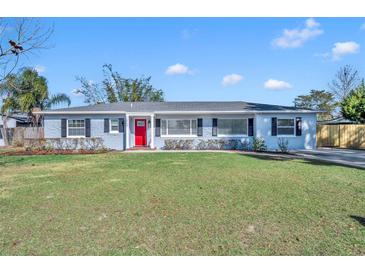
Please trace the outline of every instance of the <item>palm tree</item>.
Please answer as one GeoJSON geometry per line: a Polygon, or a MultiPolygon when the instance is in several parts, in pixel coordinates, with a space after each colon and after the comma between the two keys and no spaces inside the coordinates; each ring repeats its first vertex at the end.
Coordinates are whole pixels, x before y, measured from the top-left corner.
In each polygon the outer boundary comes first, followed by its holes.
{"type": "MultiPolygon", "coordinates": [[[[47,81],[45,77],[39,75],[37,71],[31,68],[24,68],[16,74],[12,74],[7,77],[3,83],[0,83],[0,97],[4,98],[1,110],[4,120],[10,115],[14,113],[26,113],[31,120],[34,126],[38,126],[38,121],[33,113],[33,109],[38,109],[42,110],[51,108],[53,106],[66,103],[69,106],[71,102],[70,98],[66,94],[62,93],[50,95],[48,89],[47,81]]],[[[4,122],[4,127],[5,129],[6,122],[4,122]]]]}

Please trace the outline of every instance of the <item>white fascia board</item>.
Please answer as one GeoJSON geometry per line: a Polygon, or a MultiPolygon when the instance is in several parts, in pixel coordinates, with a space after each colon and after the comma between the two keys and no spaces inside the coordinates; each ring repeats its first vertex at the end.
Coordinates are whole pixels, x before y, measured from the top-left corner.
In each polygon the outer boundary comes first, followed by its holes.
{"type": "Polygon", "coordinates": [[[320,113],[324,111],[303,110],[296,110],[298,111],[292,110],[281,110],[279,111],[157,111],[153,113],[158,114],[254,114],[273,113],[320,113]]]}
{"type": "Polygon", "coordinates": [[[34,114],[89,114],[93,115],[98,114],[126,114],[126,112],[124,111],[41,111],[39,112],[34,112],[34,114]]]}
{"type": "Polygon", "coordinates": [[[138,116],[140,117],[145,116],[149,116],[154,115],[155,112],[127,112],[126,114],[129,116],[138,116]]]}
{"type": "Polygon", "coordinates": [[[147,112],[149,113],[143,112],[136,112],[114,111],[46,111],[34,112],[34,114],[64,114],[125,114],[129,116],[150,116],[156,114],[262,114],[269,113],[267,114],[274,113],[322,113],[326,111],[306,110],[279,110],[277,111],[161,111],[147,112]]]}

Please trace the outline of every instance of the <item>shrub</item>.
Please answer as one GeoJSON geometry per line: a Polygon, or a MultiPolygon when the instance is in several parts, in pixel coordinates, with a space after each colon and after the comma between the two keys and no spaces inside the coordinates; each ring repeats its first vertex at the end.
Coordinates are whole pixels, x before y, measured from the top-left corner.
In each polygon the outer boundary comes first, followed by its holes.
{"type": "Polygon", "coordinates": [[[267,147],[263,138],[253,138],[252,147],[253,150],[256,151],[266,151],[267,149],[267,147]]]}
{"type": "Polygon", "coordinates": [[[13,140],[12,145],[16,147],[21,147],[25,145],[21,142],[21,141],[17,139],[18,140],[13,140]]]}
{"type": "Polygon", "coordinates": [[[225,149],[226,143],[224,140],[218,139],[200,139],[197,144],[194,148],[198,150],[220,150],[225,149]]]}
{"type": "Polygon", "coordinates": [[[289,141],[287,139],[283,138],[279,138],[278,141],[278,143],[279,151],[283,153],[287,153],[289,151],[288,147],[289,145],[289,141]]]}
{"type": "Polygon", "coordinates": [[[52,138],[46,139],[46,143],[45,143],[44,147],[47,147],[47,150],[53,149],[54,150],[89,150],[94,151],[99,150],[103,150],[105,149],[102,138],[94,137],[88,137],[86,138],[52,138]]]}
{"type": "Polygon", "coordinates": [[[216,139],[208,139],[207,142],[207,148],[205,149],[210,150],[219,150],[224,149],[224,144],[225,144],[224,140],[216,139]]]}
{"type": "Polygon", "coordinates": [[[249,141],[245,139],[242,143],[242,150],[246,151],[251,150],[250,142],[249,141]]]}
{"type": "Polygon", "coordinates": [[[246,139],[243,143],[238,139],[230,139],[226,140],[222,139],[208,139],[190,140],[168,139],[164,141],[164,148],[162,149],[169,150],[189,149],[202,150],[243,150],[241,149],[249,150],[249,143],[246,139]]]}
{"type": "Polygon", "coordinates": [[[195,149],[200,150],[206,150],[209,148],[207,148],[208,146],[207,141],[203,139],[200,139],[196,145],[195,144],[195,149]]]}
{"type": "Polygon", "coordinates": [[[236,139],[232,139],[234,140],[226,140],[224,143],[224,149],[233,150],[237,150],[241,148],[241,141],[236,139]]]}
{"type": "Polygon", "coordinates": [[[194,140],[184,139],[167,139],[164,141],[164,145],[163,149],[168,150],[189,150],[194,148],[193,144],[194,140]]]}
{"type": "Polygon", "coordinates": [[[28,151],[36,151],[43,150],[46,145],[46,143],[45,139],[38,139],[24,138],[24,146],[27,152],[28,151]]]}

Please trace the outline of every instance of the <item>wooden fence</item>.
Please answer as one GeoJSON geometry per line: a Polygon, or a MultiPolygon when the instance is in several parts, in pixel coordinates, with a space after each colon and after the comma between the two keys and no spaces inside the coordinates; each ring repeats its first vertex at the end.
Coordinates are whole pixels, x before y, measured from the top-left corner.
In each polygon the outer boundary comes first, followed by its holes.
{"type": "Polygon", "coordinates": [[[317,125],[317,147],[335,147],[344,148],[365,149],[365,125],[351,124],[345,124],[341,125],[317,125]]]}
{"type": "Polygon", "coordinates": [[[44,139],[44,129],[41,127],[17,127],[16,129],[15,127],[12,135],[12,139],[10,143],[15,146],[26,146],[35,141],[44,139]]]}

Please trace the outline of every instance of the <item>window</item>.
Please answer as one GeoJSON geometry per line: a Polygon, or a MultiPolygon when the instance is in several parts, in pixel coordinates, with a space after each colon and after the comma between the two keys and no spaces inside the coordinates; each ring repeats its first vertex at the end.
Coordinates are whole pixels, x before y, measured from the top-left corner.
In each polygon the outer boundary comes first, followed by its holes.
{"type": "Polygon", "coordinates": [[[110,133],[118,133],[119,131],[119,120],[117,119],[110,119],[110,133]]]}
{"type": "Polygon", "coordinates": [[[218,135],[223,136],[240,136],[247,135],[248,131],[248,124],[247,119],[218,119],[218,135]]]}
{"type": "Polygon", "coordinates": [[[145,121],[137,121],[137,126],[140,127],[144,127],[145,125],[145,121]]]}
{"type": "Polygon", "coordinates": [[[294,126],[295,124],[294,119],[278,119],[277,122],[277,135],[294,135],[295,131],[294,126]]]}
{"type": "Polygon", "coordinates": [[[68,136],[73,137],[84,137],[85,135],[85,120],[68,120],[68,136]]]}
{"type": "Polygon", "coordinates": [[[0,140],[3,139],[2,133],[3,125],[0,125],[0,140]]]}
{"type": "Polygon", "coordinates": [[[197,134],[197,120],[162,120],[161,123],[162,136],[196,136],[197,134]]]}

